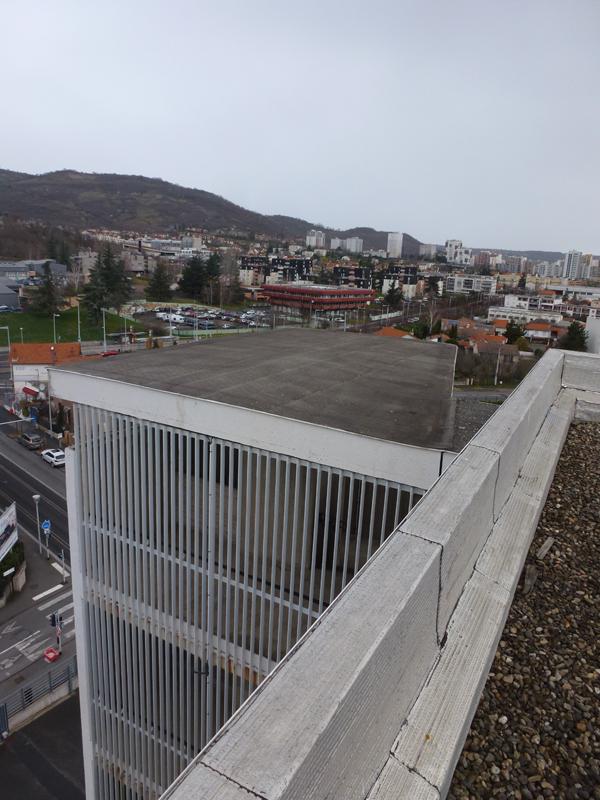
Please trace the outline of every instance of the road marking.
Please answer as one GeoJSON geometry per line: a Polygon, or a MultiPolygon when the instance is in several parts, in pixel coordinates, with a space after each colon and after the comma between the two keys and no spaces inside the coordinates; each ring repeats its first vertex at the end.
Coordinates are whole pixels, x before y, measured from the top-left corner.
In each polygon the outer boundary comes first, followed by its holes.
{"type": "MultiPolygon", "coordinates": [[[[72,595],[72,590],[68,590],[62,594],[43,604],[38,607],[38,611],[43,611],[52,606],[72,595]]],[[[62,587],[62,583],[60,586],[62,587]]]]}
{"type": "Polygon", "coordinates": [[[41,656],[47,648],[48,644],[54,640],[50,636],[40,641],[36,642],[31,646],[37,649],[32,650],[22,651],[21,652],[31,663],[41,656]]]}
{"type": "Polygon", "coordinates": [[[76,632],[75,629],[70,630],[72,631],[67,632],[63,638],[64,642],[65,641],[69,640],[74,637],[76,632]]]}
{"type": "Polygon", "coordinates": [[[20,626],[17,623],[17,622],[13,620],[0,632],[0,636],[11,633],[15,632],[20,626]]]}
{"type": "Polygon", "coordinates": [[[56,569],[62,576],[69,576],[69,572],[65,567],[64,571],[61,565],[60,565],[56,562],[52,562],[52,567],[56,569]]]}
{"type": "Polygon", "coordinates": [[[12,649],[16,647],[18,648],[26,642],[39,634],[41,630],[39,630],[29,635],[19,642],[14,644],[2,651],[0,651],[0,656],[12,649]]]}
{"type": "Polygon", "coordinates": [[[58,584],[53,587],[33,597],[32,600],[33,602],[37,602],[46,596],[53,593],[63,587],[63,584],[58,584]]]}
{"type": "MultiPolygon", "coordinates": [[[[74,602],[72,602],[58,609],[56,613],[60,615],[64,612],[74,607],[74,602]]],[[[50,619],[51,615],[50,613],[48,616],[47,614],[47,619],[50,619]]]]}

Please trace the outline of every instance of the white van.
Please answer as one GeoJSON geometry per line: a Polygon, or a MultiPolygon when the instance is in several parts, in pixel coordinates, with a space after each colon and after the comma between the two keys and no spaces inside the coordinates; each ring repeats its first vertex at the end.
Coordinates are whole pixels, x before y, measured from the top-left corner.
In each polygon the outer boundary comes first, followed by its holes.
{"type": "Polygon", "coordinates": [[[169,321],[172,323],[180,324],[184,324],[185,323],[185,319],[183,315],[179,314],[170,314],[169,317],[169,321]]]}

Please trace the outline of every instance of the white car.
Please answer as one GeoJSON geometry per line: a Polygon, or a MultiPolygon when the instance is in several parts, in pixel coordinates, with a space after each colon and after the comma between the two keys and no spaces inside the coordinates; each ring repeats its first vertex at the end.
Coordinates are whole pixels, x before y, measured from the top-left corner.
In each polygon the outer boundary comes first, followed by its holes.
{"type": "Polygon", "coordinates": [[[47,449],[41,452],[42,459],[54,467],[61,467],[65,466],[65,455],[64,451],[57,449],[47,449]]]}

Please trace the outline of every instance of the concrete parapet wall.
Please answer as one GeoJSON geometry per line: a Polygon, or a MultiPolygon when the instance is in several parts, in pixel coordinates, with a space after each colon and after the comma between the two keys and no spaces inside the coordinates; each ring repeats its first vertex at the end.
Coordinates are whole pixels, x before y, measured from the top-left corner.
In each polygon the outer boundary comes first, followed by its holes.
{"type": "Polygon", "coordinates": [[[578,356],[550,350],[441,477],[404,522],[231,720],[163,796],[178,800],[255,797],[282,800],[441,800],[445,797],[488,674],[568,429],[580,400],[573,376],[580,376],[590,397],[600,376],[600,360],[577,362],[578,356]]]}
{"type": "Polygon", "coordinates": [[[500,459],[498,480],[494,500],[494,518],[497,519],[514,486],[524,461],[551,405],[560,391],[564,356],[562,352],[549,350],[476,436],[471,441],[471,445],[484,448],[498,455],[500,459]]]}
{"type": "MultiPolygon", "coordinates": [[[[257,796],[292,800],[340,797],[346,800],[362,800],[383,767],[398,728],[420,690],[438,653],[435,623],[438,598],[440,546],[411,537],[395,537],[385,544],[364,569],[240,710],[200,756],[199,763],[257,796]],[[347,764],[347,752],[353,756],[347,764]]],[[[205,797],[188,793],[185,780],[173,791],[176,797],[205,797]]]]}
{"type": "Polygon", "coordinates": [[[439,544],[442,549],[440,577],[440,596],[437,625],[439,640],[443,637],[449,620],[461,594],[466,581],[471,574],[482,547],[494,524],[494,505],[495,489],[498,478],[499,457],[494,453],[484,449],[468,445],[435,484],[422,502],[418,504],[401,525],[400,531],[404,534],[416,537],[439,544]]]}
{"type": "Polygon", "coordinates": [[[583,353],[565,352],[565,361],[563,375],[563,385],[566,387],[571,387],[582,390],[596,392],[600,391],[600,355],[583,353]]]}

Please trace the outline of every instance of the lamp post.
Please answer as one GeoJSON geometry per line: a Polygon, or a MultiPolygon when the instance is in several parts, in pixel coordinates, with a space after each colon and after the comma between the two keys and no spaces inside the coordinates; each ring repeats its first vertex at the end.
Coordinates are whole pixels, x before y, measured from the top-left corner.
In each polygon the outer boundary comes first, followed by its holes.
{"type": "Polygon", "coordinates": [[[56,324],[56,319],[61,316],[60,315],[55,313],[51,316],[53,316],[53,339],[55,344],[57,343],[56,324]]]}
{"type": "Polygon", "coordinates": [[[42,551],[41,534],[39,512],[39,502],[42,497],[38,494],[33,494],[32,497],[35,503],[36,509],[37,529],[39,549],[39,553],[41,556],[42,551]]]}
{"type": "Polygon", "coordinates": [[[20,329],[21,343],[23,344],[24,342],[23,327],[20,327],[20,329]]]}
{"type": "Polygon", "coordinates": [[[102,310],[103,320],[103,348],[105,352],[107,348],[106,333],[106,310],[103,306],[102,310]]]}
{"type": "Polygon", "coordinates": [[[81,340],[81,330],[80,309],[80,304],[78,299],[77,308],[77,321],[78,341],[80,344],[81,340]]]}

